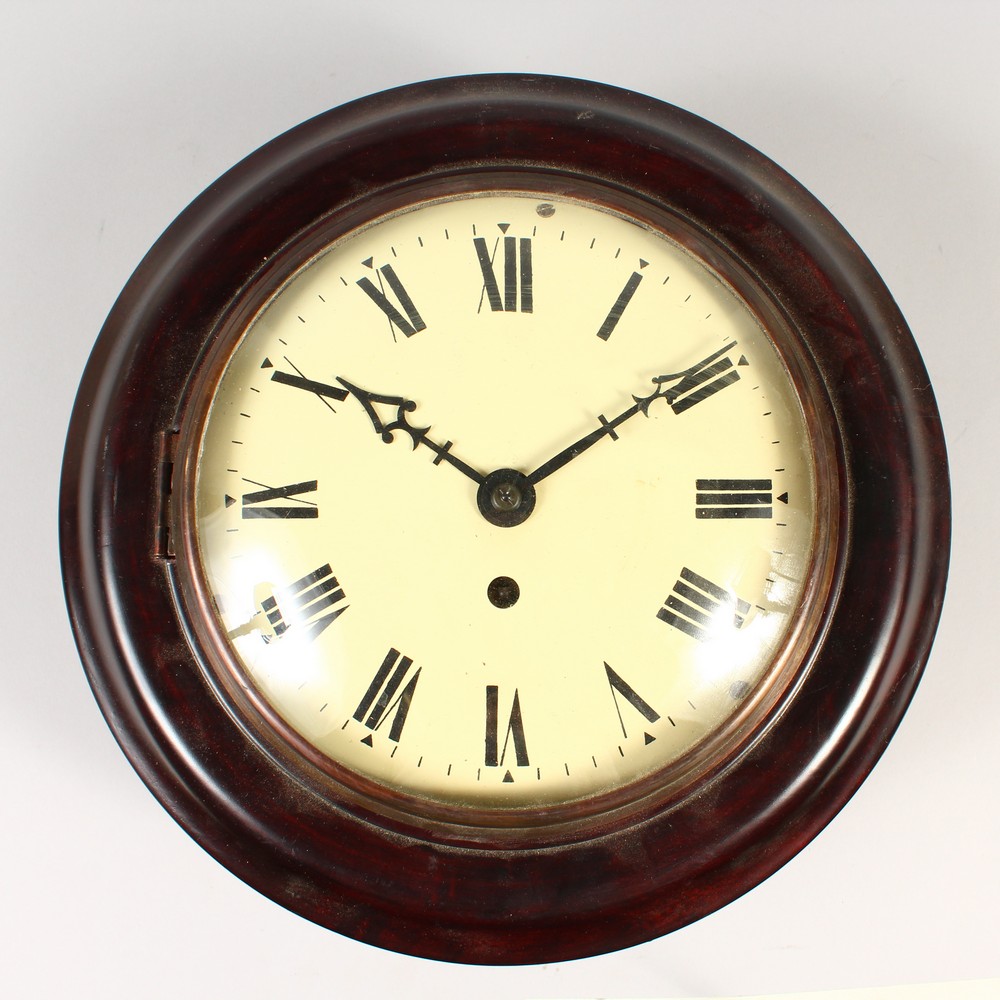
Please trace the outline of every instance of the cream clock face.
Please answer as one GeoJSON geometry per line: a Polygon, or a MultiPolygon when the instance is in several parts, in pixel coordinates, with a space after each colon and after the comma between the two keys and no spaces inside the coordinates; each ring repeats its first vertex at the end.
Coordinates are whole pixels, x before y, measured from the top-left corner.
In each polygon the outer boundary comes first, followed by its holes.
{"type": "Polygon", "coordinates": [[[757,318],[731,287],[686,249],[654,230],[582,200],[527,193],[483,194],[420,203],[347,235],[295,273],[253,319],[223,371],[205,418],[195,477],[194,529],[204,585],[215,606],[238,682],[277,719],[340,768],[416,798],[475,808],[557,806],[634,786],[655,771],[683,763],[720,732],[734,732],[767,690],[799,630],[817,545],[817,471],[803,410],[787,368],[757,318]]]}

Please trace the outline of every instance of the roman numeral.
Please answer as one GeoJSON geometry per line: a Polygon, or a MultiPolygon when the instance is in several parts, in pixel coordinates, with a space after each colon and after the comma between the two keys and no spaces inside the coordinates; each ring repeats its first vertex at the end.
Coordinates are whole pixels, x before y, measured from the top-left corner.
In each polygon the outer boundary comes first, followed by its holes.
{"type": "Polygon", "coordinates": [[[247,519],[273,518],[282,519],[314,519],[318,517],[318,507],[314,502],[299,498],[306,494],[316,492],[318,485],[317,481],[313,480],[275,488],[267,488],[244,494],[242,498],[242,518],[247,519]],[[299,505],[271,504],[276,500],[297,500],[299,505]]]}
{"type": "Polygon", "coordinates": [[[329,564],[325,564],[263,601],[261,607],[274,630],[276,637],[280,638],[293,629],[313,641],[348,607],[344,602],[345,594],[333,575],[329,564]]]}
{"type": "MultiPolygon", "coordinates": [[[[392,717],[392,721],[388,738],[395,742],[399,741],[408,714],[421,672],[419,667],[405,680],[413,664],[412,659],[391,648],[387,654],[354,713],[353,718],[374,732],[380,728],[386,718],[392,717]]],[[[371,745],[371,735],[361,741],[371,745]]]]}
{"type": "Polygon", "coordinates": [[[736,343],[730,343],[685,371],[668,379],[680,378],[679,382],[668,390],[666,394],[670,406],[676,414],[680,414],[738,381],[740,377],[729,358],[721,356],[734,347],[736,343]]]}
{"type": "Polygon", "coordinates": [[[685,567],[664,605],[657,613],[658,619],[701,641],[709,640],[726,627],[741,628],[750,609],[750,604],[723,588],[685,567]]]}
{"type": "Polygon", "coordinates": [[[600,339],[607,341],[619,322],[625,309],[635,293],[643,277],[639,272],[633,272],[620,293],[597,333],[600,339]]]}
{"type": "Polygon", "coordinates": [[[696,483],[695,513],[697,519],[772,519],[772,479],[698,479],[696,483]]]}
{"type": "Polygon", "coordinates": [[[322,399],[330,398],[340,401],[346,399],[348,393],[344,388],[308,379],[298,374],[292,374],[276,370],[272,374],[271,379],[277,383],[287,385],[317,394],[322,399]]]}
{"type": "MultiPolygon", "coordinates": [[[[487,685],[486,693],[485,765],[492,767],[503,766],[509,745],[512,741],[514,754],[517,766],[527,766],[529,762],[518,691],[515,689],[501,750],[499,738],[500,727],[499,698],[499,687],[494,685],[487,685]]],[[[514,781],[511,773],[508,769],[502,781],[506,782],[514,781]]]]}
{"type": "MultiPolygon", "coordinates": [[[[408,338],[427,327],[417,310],[412,299],[389,263],[376,269],[379,276],[379,286],[375,285],[368,277],[363,277],[356,282],[362,289],[388,318],[393,326],[397,328],[408,338]],[[405,317],[384,292],[383,277],[405,313],[405,317]]],[[[371,266],[370,260],[365,263],[371,266]]]]}
{"type": "MultiPolygon", "coordinates": [[[[618,699],[619,695],[648,722],[654,723],[661,717],[644,699],[605,662],[604,665],[623,736],[627,739],[628,735],[618,699]]],[[[649,733],[645,733],[645,741],[647,745],[655,740],[649,733]]]]}
{"type": "MultiPolygon", "coordinates": [[[[503,297],[493,264],[500,244],[500,237],[495,241],[492,256],[483,237],[474,237],[474,243],[483,278],[483,291],[488,299],[492,311],[532,313],[533,309],[532,244],[531,238],[519,238],[506,235],[502,237],[503,249],[503,297]]],[[[508,224],[500,224],[501,229],[505,234],[508,224]]]]}

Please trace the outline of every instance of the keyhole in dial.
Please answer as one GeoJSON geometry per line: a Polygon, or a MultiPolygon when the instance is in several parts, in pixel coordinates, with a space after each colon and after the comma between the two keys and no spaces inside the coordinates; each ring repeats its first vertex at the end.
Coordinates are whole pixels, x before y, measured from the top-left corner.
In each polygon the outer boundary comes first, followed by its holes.
{"type": "Polygon", "coordinates": [[[519,598],[520,592],[517,582],[508,576],[498,576],[491,581],[487,589],[487,595],[491,603],[498,608],[508,608],[514,605],[519,598]]]}

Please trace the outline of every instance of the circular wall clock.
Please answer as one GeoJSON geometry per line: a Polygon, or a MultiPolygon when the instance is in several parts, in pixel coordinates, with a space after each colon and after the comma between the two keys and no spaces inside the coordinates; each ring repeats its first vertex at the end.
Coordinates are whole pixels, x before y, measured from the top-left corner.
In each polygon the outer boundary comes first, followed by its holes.
{"type": "Polygon", "coordinates": [[[819,204],[776,166],[729,134],[681,110],[607,86],[545,77],[488,76],[435,81],[377,95],[325,114],[281,136],[234,168],[182,213],[142,262],[109,317],[84,376],[68,436],[62,484],[61,545],[70,614],[93,690],[119,743],[150,789],[202,846],[251,885],[302,916],[369,943],[417,955],[473,963],[549,962],[621,948],[675,929],[729,902],[781,866],[824,826],[863,780],[899,723],[927,656],[943,597],[949,536],[948,476],[939,419],[922,364],[897,307],[862,252],[819,204]]]}

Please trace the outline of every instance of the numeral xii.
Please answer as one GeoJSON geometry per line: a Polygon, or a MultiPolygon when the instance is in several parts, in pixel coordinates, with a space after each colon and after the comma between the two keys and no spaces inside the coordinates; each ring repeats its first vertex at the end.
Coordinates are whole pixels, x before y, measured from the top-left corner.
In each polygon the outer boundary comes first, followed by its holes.
{"type": "MultiPolygon", "coordinates": [[[[474,237],[474,244],[483,279],[483,289],[494,312],[498,311],[531,313],[533,309],[533,284],[532,239],[504,235],[502,239],[503,253],[501,266],[503,279],[503,296],[501,291],[494,265],[501,242],[499,238],[495,243],[492,256],[484,238],[474,237]]],[[[501,224],[500,228],[506,233],[507,224],[501,224]]]]}

